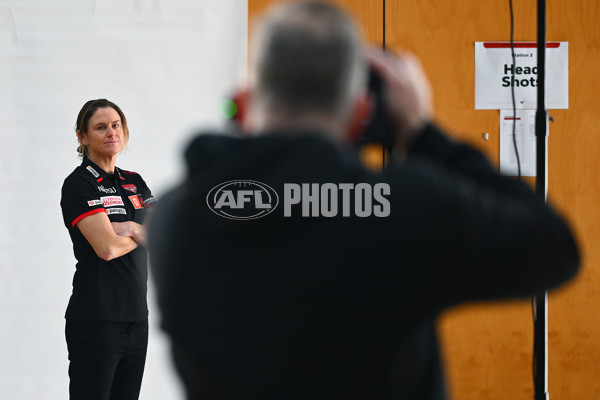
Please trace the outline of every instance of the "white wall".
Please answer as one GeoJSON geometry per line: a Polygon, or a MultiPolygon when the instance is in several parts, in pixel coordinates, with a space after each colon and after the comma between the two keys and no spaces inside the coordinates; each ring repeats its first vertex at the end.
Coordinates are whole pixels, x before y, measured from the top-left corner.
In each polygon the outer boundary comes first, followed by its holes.
{"type": "MultiPolygon", "coordinates": [[[[63,224],[59,203],[62,181],[78,164],[74,126],[78,111],[87,99],[105,97],[117,103],[126,114],[131,134],[129,149],[118,158],[117,166],[139,172],[158,196],[179,179],[182,173],[181,150],[196,127],[217,127],[222,125],[219,103],[246,75],[247,1],[241,0],[0,0],[0,384],[0,399],[68,399],[67,353],[64,335],[64,313],[70,293],[75,261],[67,231],[63,224]]],[[[176,399],[183,398],[167,352],[167,343],[157,324],[159,319],[151,284],[149,296],[151,319],[150,343],[141,399],[176,399]]]]}

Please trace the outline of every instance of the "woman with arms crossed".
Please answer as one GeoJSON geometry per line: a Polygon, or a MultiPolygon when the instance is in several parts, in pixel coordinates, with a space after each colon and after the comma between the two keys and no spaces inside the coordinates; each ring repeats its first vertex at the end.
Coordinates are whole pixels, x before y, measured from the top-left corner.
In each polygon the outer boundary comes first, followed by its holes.
{"type": "Polygon", "coordinates": [[[66,312],[66,338],[69,355],[70,398],[90,400],[100,399],[121,400],[138,399],[144,369],[148,337],[147,280],[147,254],[144,248],[146,232],[143,224],[147,208],[155,201],[141,176],[136,173],[123,170],[115,166],[117,156],[127,143],[129,136],[125,115],[117,105],[105,99],[89,100],[79,112],[76,128],[79,143],[78,152],[83,162],[65,179],[62,189],[61,205],[64,222],[70,234],[77,263],[73,283],[73,290],[66,312]]]}

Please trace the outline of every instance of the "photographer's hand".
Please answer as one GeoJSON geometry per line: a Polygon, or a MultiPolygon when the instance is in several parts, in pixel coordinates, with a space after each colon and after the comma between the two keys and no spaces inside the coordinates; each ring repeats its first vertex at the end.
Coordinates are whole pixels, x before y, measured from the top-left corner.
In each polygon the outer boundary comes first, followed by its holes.
{"type": "Polygon", "coordinates": [[[405,147],[409,145],[427,123],[431,120],[433,112],[431,88],[424,71],[420,63],[415,56],[406,53],[398,55],[383,52],[379,50],[371,50],[368,54],[370,64],[380,75],[383,81],[386,94],[387,107],[393,122],[396,127],[397,142],[399,146],[405,147]]]}

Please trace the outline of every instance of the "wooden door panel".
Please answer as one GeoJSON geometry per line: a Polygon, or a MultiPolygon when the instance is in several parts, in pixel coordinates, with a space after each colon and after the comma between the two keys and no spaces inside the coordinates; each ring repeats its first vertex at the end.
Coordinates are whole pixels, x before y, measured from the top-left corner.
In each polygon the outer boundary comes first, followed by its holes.
{"type": "MultiPolygon", "coordinates": [[[[549,306],[549,365],[550,395],[553,400],[588,399],[600,398],[600,299],[600,188],[598,174],[600,168],[599,101],[600,85],[600,5],[596,0],[548,1],[548,40],[569,42],[570,109],[549,111],[557,122],[550,124],[549,150],[549,199],[571,222],[580,242],[584,258],[582,271],[574,283],[550,294],[549,306]]],[[[411,51],[421,59],[433,86],[436,121],[452,135],[481,149],[497,165],[499,157],[499,112],[495,110],[474,110],[474,41],[507,41],[510,36],[510,19],[508,1],[386,0],[385,5],[385,40],[387,47],[395,51],[411,51]],[[482,139],[487,131],[489,140],[482,139]]],[[[451,398],[455,400],[529,400],[533,398],[532,367],[533,328],[530,301],[519,301],[462,306],[443,315],[439,325],[451,398]]],[[[362,24],[367,40],[378,46],[383,42],[383,0],[337,0],[362,24]]],[[[536,40],[536,6],[534,1],[514,1],[515,41],[536,40]]],[[[249,0],[249,18],[254,16],[276,0],[249,0]]]]}

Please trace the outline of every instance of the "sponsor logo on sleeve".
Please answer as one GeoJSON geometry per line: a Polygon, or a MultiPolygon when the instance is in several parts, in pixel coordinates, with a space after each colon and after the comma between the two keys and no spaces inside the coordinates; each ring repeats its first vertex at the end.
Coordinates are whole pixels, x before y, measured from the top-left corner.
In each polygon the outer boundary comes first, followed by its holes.
{"type": "Polygon", "coordinates": [[[102,185],[98,186],[97,185],[98,190],[105,193],[109,194],[113,194],[116,193],[116,189],[114,187],[106,188],[102,185]]]}
{"type": "Polygon", "coordinates": [[[136,195],[131,195],[133,196],[128,196],[135,209],[139,209],[143,208],[143,207],[138,196],[136,195]]]}
{"type": "Polygon", "coordinates": [[[137,187],[135,185],[131,184],[124,184],[120,186],[124,187],[123,188],[134,193],[138,192],[137,191],[137,187]]]}
{"type": "Polygon", "coordinates": [[[106,214],[110,215],[113,214],[127,214],[126,209],[122,208],[109,208],[111,209],[106,209],[106,214]]]}
{"type": "Polygon", "coordinates": [[[152,196],[150,196],[150,197],[144,200],[143,201],[144,207],[148,207],[152,204],[156,202],[154,197],[152,196]]]}
{"type": "Polygon", "coordinates": [[[123,200],[122,200],[121,196],[105,196],[100,198],[104,207],[123,206],[124,206],[123,200]]]}
{"type": "Polygon", "coordinates": [[[100,205],[102,205],[102,201],[98,200],[100,199],[96,199],[94,200],[90,200],[87,202],[89,207],[93,206],[100,205]]]}
{"type": "Polygon", "coordinates": [[[99,173],[92,167],[91,166],[87,166],[86,169],[95,177],[93,178],[97,178],[99,177],[99,173]]]}

